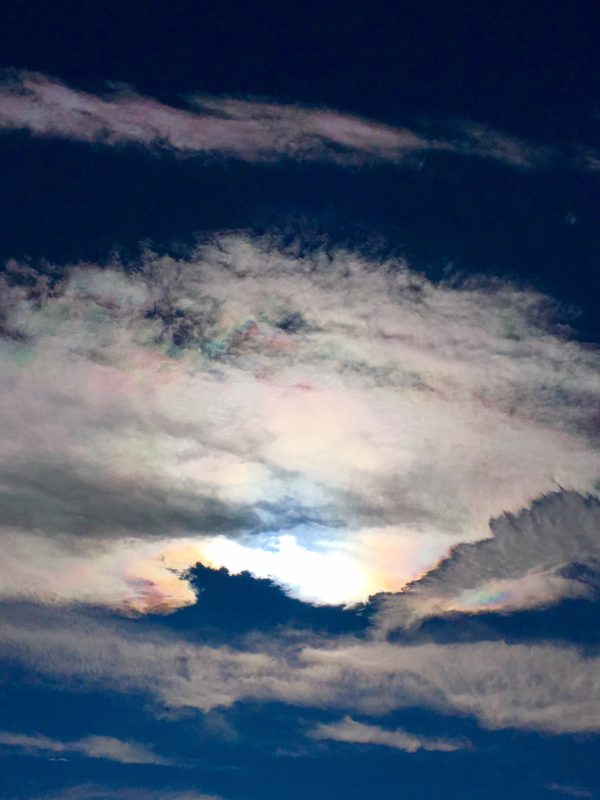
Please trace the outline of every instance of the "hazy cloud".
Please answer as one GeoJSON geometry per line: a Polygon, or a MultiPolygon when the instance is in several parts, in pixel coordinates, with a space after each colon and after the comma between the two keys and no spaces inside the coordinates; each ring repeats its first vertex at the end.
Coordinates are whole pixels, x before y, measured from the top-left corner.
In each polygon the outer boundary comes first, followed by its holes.
{"type": "Polygon", "coordinates": [[[582,654],[577,648],[550,644],[512,645],[500,642],[401,645],[343,637],[335,639],[255,638],[244,647],[197,645],[178,637],[152,634],[147,630],[98,623],[86,618],[58,616],[40,620],[39,608],[34,620],[21,619],[0,625],[1,657],[58,680],[66,687],[75,679],[78,687],[106,687],[120,692],[141,691],[168,708],[208,711],[244,700],[282,703],[378,716],[406,707],[426,707],[445,713],[470,715],[489,728],[519,728],[558,733],[600,731],[600,659],[582,654]]]}
{"type": "Polygon", "coordinates": [[[158,795],[156,789],[141,786],[116,788],[97,785],[88,783],[74,786],[36,797],[32,800],[222,800],[214,795],[201,794],[192,789],[168,790],[160,789],[158,795]]]}
{"type": "Polygon", "coordinates": [[[330,740],[347,743],[379,745],[412,753],[422,750],[444,752],[451,752],[471,747],[467,740],[437,738],[431,738],[410,733],[401,729],[389,730],[377,725],[366,724],[356,721],[350,715],[337,722],[320,724],[309,731],[308,735],[315,739],[330,740]]]}
{"type": "Polygon", "coordinates": [[[579,798],[592,798],[594,795],[590,790],[582,787],[556,783],[547,783],[546,788],[550,791],[556,792],[570,797],[579,798]]]}
{"type": "Polygon", "coordinates": [[[441,152],[495,160],[516,168],[542,167],[557,162],[567,162],[578,169],[595,170],[599,155],[582,147],[574,153],[563,153],[555,147],[533,144],[473,122],[455,121],[439,126],[435,133],[395,127],[333,110],[249,99],[222,98],[198,95],[188,97],[184,106],[173,106],[138,94],[130,88],[117,87],[102,95],[72,89],[57,80],[38,73],[8,70],[0,87],[0,130],[26,129],[34,136],[51,136],[111,146],[133,143],[150,149],[169,151],[179,155],[214,154],[255,162],[271,161],[283,157],[304,160],[326,160],[342,163],[377,161],[399,162],[414,153],[441,152]]]}
{"type": "Polygon", "coordinates": [[[102,736],[89,736],[79,740],[67,742],[36,734],[23,734],[7,732],[0,732],[0,747],[9,748],[28,753],[56,754],[77,753],[92,758],[106,759],[126,764],[142,764],[171,765],[175,762],[157,755],[149,746],[134,742],[123,741],[114,737],[102,736]]]}
{"type": "MultiPolygon", "coordinates": [[[[457,544],[490,538],[489,519],[516,512],[558,486],[584,494],[595,492],[600,475],[596,411],[600,394],[600,354],[568,337],[547,297],[497,280],[434,284],[399,260],[377,261],[354,251],[283,249],[276,241],[229,234],[179,259],[147,253],[137,265],[80,265],[66,269],[51,289],[8,279],[2,287],[4,337],[0,342],[1,431],[0,503],[2,507],[0,595],[56,602],[87,602],[133,611],[166,610],[195,601],[183,572],[196,562],[275,579],[295,596],[320,603],[353,603],[380,591],[397,592],[435,566],[457,544]]],[[[536,523],[526,564],[536,574],[577,549],[564,525],[536,523]]],[[[545,579],[527,590],[547,603],[550,589],[545,579]]],[[[591,555],[592,529],[575,540],[591,555]]],[[[574,584],[553,579],[552,597],[574,584]]],[[[501,534],[502,541],[516,549],[523,537],[501,534]]],[[[509,573],[498,566],[498,580],[509,573]]]]}

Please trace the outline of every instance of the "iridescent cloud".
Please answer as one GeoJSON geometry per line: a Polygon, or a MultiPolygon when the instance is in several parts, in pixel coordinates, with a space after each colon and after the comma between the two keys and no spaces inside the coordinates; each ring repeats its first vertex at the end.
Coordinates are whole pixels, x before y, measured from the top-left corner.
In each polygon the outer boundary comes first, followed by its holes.
{"type": "Polygon", "coordinates": [[[109,91],[102,95],[70,88],[58,80],[35,72],[7,70],[0,85],[0,130],[26,130],[35,136],[56,137],[111,146],[134,144],[157,151],[167,151],[178,155],[215,154],[256,163],[273,161],[282,157],[303,160],[324,160],[344,164],[357,164],[378,161],[397,163],[414,154],[442,152],[497,161],[511,167],[524,169],[546,167],[556,162],[587,171],[597,171],[598,153],[585,148],[563,153],[554,145],[533,144],[473,122],[456,120],[428,126],[428,132],[394,126],[329,109],[271,102],[257,99],[224,98],[199,95],[187,97],[184,105],[173,106],[136,93],[132,88],[111,86],[109,91]]]}
{"type": "MultiPolygon", "coordinates": [[[[547,297],[500,281],[472,280],[468,284],[432,283],[399,260],[377,261],[354,251],[283,249],[275,241],[234,234],[220,237],[180,259],[147,253],[139,264],[77,265],[53,283],[24,266],[12,263],[3,290],[2,382],[0,496],[3,512],[0,595],[63,603],[92,603],[138,613],[169,610],[195,601],[184,571],[198,561],[275,579],[294,596],[317,603],[357,603],[378,592],[398,592],[429,571],[457,545],[491,537],[490,519],[517,512],[558,487],[584,494],[595,492],[600,478],[596,412],[600,391],[599,354],[567,337],[547,297]]],[[[464,585],[457,601],[464,609],[509,604],[514,588],[501,581],[525,579],[532,605],[573,588],[572,584],[497,574],[497,586],[464,585]],[[476,600],[480,589],[492,598],[476,600]]],[[[548,525],[539,529],[533,572],[567,532],[548,525]]]]}

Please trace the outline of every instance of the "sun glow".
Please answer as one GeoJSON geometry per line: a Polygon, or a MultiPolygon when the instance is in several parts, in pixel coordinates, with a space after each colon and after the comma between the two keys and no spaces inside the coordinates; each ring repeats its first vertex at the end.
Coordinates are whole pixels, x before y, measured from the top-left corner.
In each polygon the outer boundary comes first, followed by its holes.
{"type": "Polygon", "coordinates": [[[194,602],[184,573],[197,563],[216,569],[225,568],[234,575],[246,571],[255,577],[271,579],[296,598],[319,605],[338,605],[351,606],[367,600],[371,595],[385,591],[398,591],[436,564],[445,551],[445,545],[438,540],[385,528],[360,532],[353,542],[298,529],[294,533],[253,535],[252,539],[235,540],[222,535],[205,539],[181,540],[154,545],[151,553],[145,552],[143,558],[132,561],[129,571],[129,582],[141,588],[137,602],[132,605],[134,611],[153,610],[164,611],[194,602]]]}

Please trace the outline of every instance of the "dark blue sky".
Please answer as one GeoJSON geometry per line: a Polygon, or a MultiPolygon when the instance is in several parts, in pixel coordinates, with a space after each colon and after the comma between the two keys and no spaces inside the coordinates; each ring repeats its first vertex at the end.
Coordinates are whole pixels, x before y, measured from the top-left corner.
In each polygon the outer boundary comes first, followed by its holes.
{"type": "Polygon", "coordinates": [[[55,2],[5,3],[0,9],[0,124],[1,400],[0,539],[7,560],[0,573],[0,797],[4,800],[271,800],[598,797],[600,542],[598,430],[600,315],[600,10],[596,3],[288,2],[55,2]],[[239,131],[244,144],[182,144],[172,132],[189,111],[208,130],[239,131]],[[372,143],[408,131],[420,140],[408,153],[372,143]],[[244,138],[258,120],[266,154],[258,158],[244,138]],[[208,549],[203,542],[222,532],[242,554],[208,549]],[[32,94],[26,81],[41,80],[68,100],[32,94]],[[368,579],[360,593],[346,588],[355,570],[368,579]],[[190,103],[195,94],[217,104],[206,113],[190,103]],[[241,113],[222,104],[224,97],[246,102],[241,113]],[[320,108],[335,112],[324,135],[320,108]],[[192,540],[198,559],[177,550],[192,540]],[[493,534],[497,547],[475,544],[493,534]]]}

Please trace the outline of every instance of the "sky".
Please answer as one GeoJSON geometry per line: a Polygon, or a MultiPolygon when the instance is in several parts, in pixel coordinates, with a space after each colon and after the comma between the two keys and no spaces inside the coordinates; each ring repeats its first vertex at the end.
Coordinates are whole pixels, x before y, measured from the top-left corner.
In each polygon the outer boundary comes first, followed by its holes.
{"type": "Polygon", "coordinates": [[[58,0],[0,7],[0,607],[0,800],[395,800],[600,798],[600,348],[600,59],[596,42],[600,13],[594,3],[342,2],[99,3],[58,0]]]}

